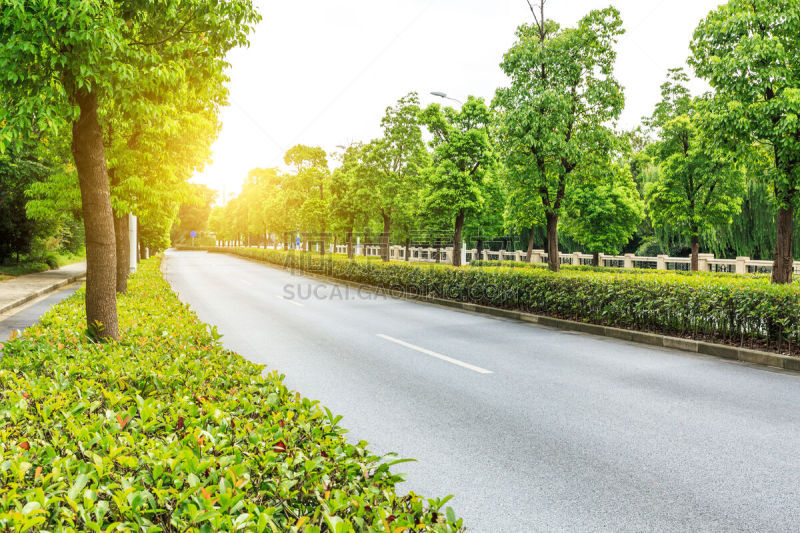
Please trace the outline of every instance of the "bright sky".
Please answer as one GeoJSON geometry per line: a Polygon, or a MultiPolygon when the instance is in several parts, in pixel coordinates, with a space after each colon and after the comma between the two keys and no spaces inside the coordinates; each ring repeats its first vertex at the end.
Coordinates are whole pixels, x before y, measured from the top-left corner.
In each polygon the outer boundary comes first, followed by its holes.
{"type": "MultiPolygon", "coordinates": [[[[419,93],[423,104],[441,100],[428,93],[440,90],[460,100],[471,94],[491,100],[496,88],[507,80],[499,67],[502,56],[513,43],[516,26],[533,19],[525,0],[280,0],[256,0],[263,18],[251,38],[251,47],[231,52],[230,106],[223,111],[221,134],[213,146],[212,162],[194,180],[220,191],[234,197],[251,168],[283,166],[283,153],[297,143],[321,146],[330,154],[340,145],[369,140],[380,134],[379,123],[386,107],[411,90],[419,93]]],[[[620,10],[626,32],[619,42],[616,75],[625,88],[626,107],[619,124],[624,128],[636,127],[642,116],[652,113],[668,68],[684,65],[693,29],[708,12],[723,2],[716,0],[616,0],[612,3],[620,10]]],[[[609,0],[547,0],[545,16],[570,26],[592,9],[609,6],[609,0]]],[[[694,91],[704,91],[704,85],[696,80],[694,91]]]]}

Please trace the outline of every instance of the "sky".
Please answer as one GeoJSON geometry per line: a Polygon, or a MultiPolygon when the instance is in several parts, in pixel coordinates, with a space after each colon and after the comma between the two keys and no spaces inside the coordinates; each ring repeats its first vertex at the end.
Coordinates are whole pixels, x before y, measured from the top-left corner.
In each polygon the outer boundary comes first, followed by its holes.
{"type": "MultiPolygon", "coordinates": [[[[283,167],[283,153],[297,143],[323,147],[330,155],[340,150],[336,147],[380,136],[380,120],[386,108],[408,92],[417,91],[423,105],[442,100],[429,94],[437,90],[463,101],[469,94],[491,100],[497,87],[506,85],[506,77],[498,65],[514,41],[516,26],[533,20],[525,0],[254,0],[263,18],[251,36],[249,48],[236,49],[230,53],[230,105],[222,110],[220,135],[212,147],[212,161],[192,179],[219,191],[218,204],[238,194],[249,170],[258,167],[283,167]]],[[[626,33],[619,40],[615,75],[625,88],[626,106],[618,124],[622,128],[634,128],[644,115],[649,115],[660,98],[660,88],[670,67],[685,66],[692,34],[700,20],[723,1],[715,0],[616,0],[611,3],[620,11],[626,33]]],[[[545,17],[570,26],[591,10],[609,6],[608,0],[547,0],[545,17]]],[[[702,80],[692,80],[692,91],[700,93],[707,88],[702,80]]]]}

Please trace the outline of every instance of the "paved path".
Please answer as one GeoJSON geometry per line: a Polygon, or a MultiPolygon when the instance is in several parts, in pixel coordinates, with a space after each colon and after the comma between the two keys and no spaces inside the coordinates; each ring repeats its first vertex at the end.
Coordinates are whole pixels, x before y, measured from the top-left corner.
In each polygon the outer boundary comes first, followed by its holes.
{"type": "Polygon", "coordinates": [[[34,299],[74,282],[86,274],[86,264],[83,262],[70,265],[54,270],[20,276],[0,283],[0,314],[6,313],[34,299]]]}
{"type": "Polygon", "coordinates": [[[195,252],[168,252],[165,265],[168,280],[204,321],[218,325],[225,345],[250,359],[286,374],[287,385],[340,413],[352,439],[366,439],[378,453],[393,451],[420,461],[398,465],[409,476],[403,487],[428,496],[456,494],[452,504],[473,532],[584,531],[800,531],[800,376],[707,357],[549,329],[418,303],[375,297],[228,256],[195,252]]]}
{"type": "Polygon", "coordinates": [[[81,287],[82,283],[75,283],[38,298],[16,308],[9,312],[4,314],[0,313],[0,344],[9,337],[12,331],[19,330],[23,330],[35,324],[43,314],[47,312],[51,307],[69,296],[81,287]]]}

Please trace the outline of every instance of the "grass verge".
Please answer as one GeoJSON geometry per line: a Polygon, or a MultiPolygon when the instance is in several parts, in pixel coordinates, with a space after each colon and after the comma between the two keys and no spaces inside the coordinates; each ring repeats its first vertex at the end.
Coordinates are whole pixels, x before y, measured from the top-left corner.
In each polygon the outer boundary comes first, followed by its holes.
{"type": "Polygon", "coordinates": [[[396,485],[402,478],[390,471],[394,458],[373,455],[365,442],[348,442],[335,414],[285,387],[276,372],[264,377],[263,368],[222,347],[216,330],[201,322],[175,295],[160,275],[158,257],[140,264],[139,273],[130,278],[128,294],[118,298],[121,341],[94,345],[84,336],[83,290],[53,308],[38,324],[5,343],[0,361],[0,531],[301,531],[309,533],[365,531],[398,532],[461,531],[462,525],[444,499],[424,499],[415,494],[399,495],[396,485]]]}
{"type": "Polygon", "coordinates": [[[4,275],[7,280],[13,277],[55,269],[71,264],[85,261],[85,254],[59,254],[49,253],[46,258],[26,258],[15,264],[0,265],[0,281],[3,281],[4,275]]]}

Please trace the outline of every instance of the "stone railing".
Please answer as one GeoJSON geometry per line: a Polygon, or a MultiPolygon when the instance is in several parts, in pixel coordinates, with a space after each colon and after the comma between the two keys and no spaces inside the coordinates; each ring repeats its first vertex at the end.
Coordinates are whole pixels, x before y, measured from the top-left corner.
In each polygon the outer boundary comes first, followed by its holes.
{"type": "MultiPolygon", "coordinates": [[[[663,270],[690,270],[690,258],[661,255],[650,257],[632,254],[618,255],[599,254],[600,266],[624,268],[639,268],[663,270]]],[[[713,254],[699,254],[698,266],[700,271],[724,272],[744,274],[749,273],[769,273],[772,269],[772,260],[753,260],[748,257],[738,257],[734,259],[725,259],[715,258],[713,254]]],[[[477,249],[462,249],[462,265],[477,259],[496,261],[514,261],[525,262],[526,251],[495,251],[483,250],[479,259],[477,249]]],[[[436,263],[452,263],[453,248],[410,247],[409,251],[410,261],[436,263]]],[[[592,265],[594,255],[578,252],[573,253],[560,253],[560,264],[581,265],[592,265]]],[[[366,247],[366,256],[377,257],[381,255],[381,247],[377,245],[370,245],[365,247],[359,246],[355,247],[356,255],[363,256],[366,247]]],[[[390,246],[390,260],[406,260],[404,246],[390,246]]],[[[548,254],[543,250],[533,250],[530,262],[539,263],[547,262],[548,254]]],[[[340,245],[335,248],[337,253],[347,254],[347,245],[340,245]]],[[[800,260],[794,263],[794,272],[800,275],[800,260]]]]}

